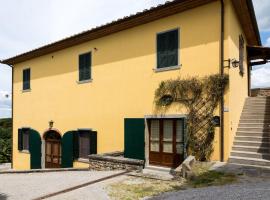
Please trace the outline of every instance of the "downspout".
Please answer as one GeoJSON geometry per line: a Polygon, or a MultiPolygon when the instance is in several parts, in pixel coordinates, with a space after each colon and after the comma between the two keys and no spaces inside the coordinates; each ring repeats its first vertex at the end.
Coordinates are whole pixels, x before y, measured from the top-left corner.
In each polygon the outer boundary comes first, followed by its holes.
{"type": "MultiPolygon", "coordinates": [[[[224,12],[225,14],[224,7],[224,1],[222,0],[220,0],[221,4],[221,22],[220,43],[220,75],[223,76],[224,74],[224,20],[224,12]]],[[[224,95],[222,92],[222,96],[220,102],[220,161],[223,162],[224,160],[224,95]]]]}
{"type": "Polygon", "coordinates": [[[11,169],[13,169],[13,125],[14,127],[13,123],[14,125],[13,120],[13,98],[14,100],[13,95],[14,86],[13,88],[14,83],[13,85],[14,81],[14,73],[13,66],[6,63],[3,63],[0,59],[0,64],[9,65],[7,66],[11,67],[12,71],[12,89],[11,93],[12,97],[11,96],[12,100],[12,106],[11,104],[12,108],[11,107],[12,111],[11,118],[12,122],[11,135],[11,169]]]}

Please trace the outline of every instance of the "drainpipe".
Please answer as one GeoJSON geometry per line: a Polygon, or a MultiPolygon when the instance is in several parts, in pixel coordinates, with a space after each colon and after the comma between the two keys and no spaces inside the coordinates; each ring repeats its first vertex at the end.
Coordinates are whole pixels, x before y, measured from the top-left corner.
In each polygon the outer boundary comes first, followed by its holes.
{"type": "MultiPolygon", "coordinates": [[[[224,76],[224,20],[224,1],[222,0],[220,0],[221,4],[221,19],[220,17],[221,23],[220,41],[220,75],[224,76]]],[[[223,162],[224,160],[224,95],[222,92],[222,96],[220,102],[220,161],[223,162]]]]}
{"type": "Polygon", "coordinates": [[[7,66],[11,67],[12,71],[12,93],[11,91],[12,99],[12,112],[11,116],[12,122],[11,135],[12,133],[11,138],[11,169],[13,169],[13,94],[14,86],[13,88],[14,77],[14,73],[13,66],[8,64],[4,63],[0,60],[0,64],[9,65],[7,66]]]}

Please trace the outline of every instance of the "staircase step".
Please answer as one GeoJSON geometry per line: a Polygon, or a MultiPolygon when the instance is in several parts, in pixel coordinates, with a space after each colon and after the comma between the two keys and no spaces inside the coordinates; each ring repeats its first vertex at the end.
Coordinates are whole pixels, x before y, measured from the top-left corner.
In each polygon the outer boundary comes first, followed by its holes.
{"type": "Polygon", "coordinates": [[[251,147],[236,145],[235,144],[232,148],[233,151],[243,151],[247,152],[262,153],[270,153],[270,148],[264,147],[255,147],[249,146],[251,147]]]}
{"type": "Polygon", "coordinates": [[[236,145],[250,147],[250,146],[257,147],[268,147],[270,150],[270,143],[268,142],[262,142],[246,141],[242,141],[234,140],[233,145],[236,145]]]}
{"type": "Polygon", "coordinates": [[[247,131],[262,132],[270,132],[270,129],[268,128],[253,127],[238,127],[237,131],[247,131]]]}
{"type": "Polygon", "coordinates": [[[237,131],[236,134],[236,136],[244,136],[251,137],[249,136],[254,137],[252,136],[256,137],[258,136],[259,137],[270,137],[270,132],[262,132],[246,131],[237,131]]]}
{"type": "Polygon", "coordinates": [[[270,145],[270,137],[268,136],[269,137],[265,136],[240,136],[236,135],[235,140],[236,141],[247,141],[262,142],[269,142],[270,145]]]}
{"type": "Polygon", "coordinates": [[[242,157],[246,158],[250,158],[263,159],[270,160],[270,153],[258,153],[254,152],[238,151],[232,151],[231,154],[231,156],[242,157]]]}
{"type": "Polygon", "coordinates": [[[270,119],[258,119],[255,118],[251,119],[240,119],[239,123],[241,124],[244,123],[250,123],[248,124],[257,123],[263,123],[270,124],[270,119]]]}
{"type": "Polygon", "coordinates": [[[266,166],[270,166],[270,161],[265,159],[248,158],[246,158],[235,156],[230,156],[228,162],[231,163],[235,163],[244,164],[251,165],[266,166]]]}
{"type": "Polygon", "coordinates": [[[230,163],[228,164],[233,165],[240,166],[250,168],[255,168],[259,170],[265,170],[263,171],[267,170],[266,171],[270,170],[270,167],[258,165],[250,165],[246,164],[234,163],[230,163]]]}
{"type": "Polygon", "coordinates": [[[270,120],[270,114],[269,116],[261,115],[254,115],[250,114],[252,115],[247,114],[243,115],[243,113],[240,118],[240,120],[256,119],[259,120],[270,120]]]}
{"type": "Polygon", "coordinates": [[[248,127],[246,128],[251,127],[267,128],[270,128],[270,124],[268,123],[239,123],[239,127],[248,127]]]}

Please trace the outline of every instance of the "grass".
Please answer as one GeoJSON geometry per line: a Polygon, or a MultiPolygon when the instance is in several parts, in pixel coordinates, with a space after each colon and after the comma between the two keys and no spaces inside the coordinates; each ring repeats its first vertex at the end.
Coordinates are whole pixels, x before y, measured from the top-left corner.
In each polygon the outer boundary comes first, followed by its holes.
{"type": "Polygon", "coordinates": [[[109,195],[112,199],[119,200],[136,200],[144,198],[144,197],[153,196],[166,192],[172,191],[179,190],[182,188],[183,182],[179,181],[166,181],[143,178],[141,178],[129,177],[128,179],[111,185],[107,188],[109,195]]]}
{"type": "Polygon", "coordinates": [[[209,170],[212,165],[211,163],[203,163],[197,162],[194,166],[192,170],[192,174],[193,174],[188,180],[187,185],[197,188],[198,187],[217,186],[234,183],[235,182],[237,182],[237,177],[236,175],[232,173],[228,173],[219,171],[213,171],[209,170]]]}

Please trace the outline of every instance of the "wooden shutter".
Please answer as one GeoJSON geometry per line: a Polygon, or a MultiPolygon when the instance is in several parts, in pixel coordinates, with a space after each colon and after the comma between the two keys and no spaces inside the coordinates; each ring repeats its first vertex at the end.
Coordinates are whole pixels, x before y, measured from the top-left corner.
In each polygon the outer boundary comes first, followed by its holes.
{"type": "Polygon", "coordinates": [[[36,131],[32,129],[28,129],[30,130],[27,130],[29,137],[29,143],[30,161],[30,165],[31,169],[40,169],[41,167],[41,139],[40,134],[36,131]]]}
{"type": "Polygon", "coordinates": [[[24,69],[23,72],[23,90],[31,89],[30,88],[30,69],[24,69]]]}
{"type": "Polygon", "coordinates": [[[167,32],[158,34],[157,37],[157,68],[169,67],[178,65],[178,57],[179,39],[179,35],[178,30],[175,30],[167,32]]]}
{"type": "Polygon", "coordinates": [[[61,146],[62,154],[61,152],[62,158],[61,167],[64,168],[68,168],[73,167],[73,135],[73,131],[69,131],[64,134],[61,141],[61,146]]]}
{"type": "Polygon", "coordinates": [[[97,132],[95,131],[91,131],[90,138],[90,154],[97,154],[97,132]]]}
{"type": "Polygon", "coordinates": [[[78,131],[74,131],[73,134],[73,155],[74,159],[78,159],[79,157],[79,133],[78,131]]]}
{"type": "Polygon", "coordinates": [[[83,54],[79,56],[79,81],[88,80],[91,78],[91,52],[89,53],[83,54]]]}
{"type": "Polygon", "coordinates": [[[244,39],[242,35],[240,35],[239,38],[239,70],[241,75],[245,74],[244,73],[244,39]]]}
{"type": "Polygon", "coordinates": [[[23,144],[22,141],[23,143],[22,138],[22,129],[18,129],[18,150],[21,151],[23,150],[23,144]]]}

